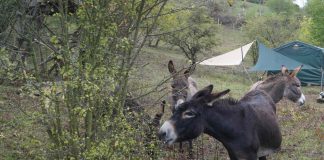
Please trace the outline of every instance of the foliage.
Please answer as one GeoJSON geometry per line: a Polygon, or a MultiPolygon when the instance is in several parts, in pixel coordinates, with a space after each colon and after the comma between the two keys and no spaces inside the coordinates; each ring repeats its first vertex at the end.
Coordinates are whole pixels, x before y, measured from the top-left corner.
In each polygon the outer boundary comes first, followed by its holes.
{"type": "Polygon", "coordinates": [[[0,18],[1,16],[0,23],[0,34],[4,32],[8,27],[9,23],[15,15],[16,14],[20,14],[15,12],[18,8],[18,4],[17,1],[13,0],[14,1],[0,0],[0,18]]]}
{"type": "MultiPolygon", "coordinates": [[[[197,61],[197,53],[203,50],[208,50],[216,44],[216,37],[217,27],[207,13],[205,8],[199,8],[189,13],[184,12],[184,13],[175,15],[177,17],[172,19],[178,24],[179,30],[171,33],[165,36],[165,41],[180,48],[185,55],[194,65],[197,61]]],[[[164,27],[167,28],[169,27],[164,27]]]]}
{"type": "Polygon", "coordinates": [[[322,0],[309,0],[306,6],[306,10],[307,14],[309,17],[310,18],[305,20],[308,21],[304,23],[308,23],[308,25],[305,30],[309,30],[311,37],[310,41],[314,43],[323,47],[324,47],[324,24],[324,18],[322,13],[324,12],[324,1],[322,0]]]}
{"type": "Polygon", "coordinates": [[[317,44],[315,43],[317,42],[313,40],[312,35],[310,32],[311,28],[311,19],[307,17],[304,17],[300,24],[300,27],[298,35],[298,39],[300,39],[300,40],[305,42],[317,44]]]}
{"type": "Polygon", "coordinates": [[[298,17],[289,17],[291,16],[272,14],[274,15],[258,17],[257,18],[248,20],[246,25],[245,28],[247,32],[247,35],[252,39],[257,39],[271,47],[276,47],[288,41],[296,39],[298,28],[299,30],[300,24],[299,20],[300,21],[298,17]]]}
{"type": "Polygon", "coordinates": [[[279,14],[279,13],[283,14],[290,15],[298,11],[299,9],[298,5],[294,4],[292,0],[267,0],[265,4],[276,13],[279,14]]]}
{"type": "Polygon", "coordinates": [[[265,3],[263,1],[265,0],[246,0],[249,2],[258,4],[261,3],[265,3]],[[261,1],[261,2],[260,3],[260,1],[261,1]]]}
{"type": "Polygon", "coordinates": [[[11,41],[1,51],[1,76],[7,76],[9,80],[17,67],[18,79],[23,82],[24,94],[37,94],[39,103],[35,112],[46,130],[48,138],[44,145],[48,143],[45,157],[57,159],[125,159],[143,157],[153,158],[159,154],[156,145],[147,145],[156,143],[154,136],[155,130],[146,129],[151,119],[147,118],[142,122],[143,114],[139,109],[138,115],[131,116],[133,106],[125,101],[129,99],[128,82],[134,63],[146,41],[147,37],[152,31],[165,5],[168,0],[134,0],[133,2],[116,0],[108,1],[87,0],[82,3],[75,14],[68,11],[69,5],[68,1],[58,0],[58,12],[51,16],[42,15],[48,19],[28,18],[29,9],[28,4],[21,3],[24,15],[12,22],[11,32],[15,32],[10,39],[18,39],[19,42],[11,41]],[[9,59],[11,54],[18,54],[20,58],[9,59]],[[8,49],[13,46],[20,51],[8,49]],[[41,70],[38,66],[43,66],[41,70]]]}
{"type": "Polygon", "coordinates": [[[18,63],[17,61],[13,62],[10,59],[10,58],[8,50],[4,49],[6,48],[1,48],[0,51],[0,74],[1,76],[0,80],[0,84],[5,83],[3,82],[8,82],[13,81],[23,76],[22,72],[19,72],[17,69],[19,61],[18,63]]]}
{"type": "MultiPolygon", "coordinates": [[[[6,23],[4,32],[9,39],[5,42],[1,41],[0,60],[0,79],[11,84],[19,83],[18,88],[9,86],[10,90],[5,90],[0,85],[0,157],[7,159],[161,159],[161,149],[154,134],[156,130],[148,125],[150,118],[144,111],[132,112],[134,106],[127,104],[127,92],[136,92],[130,89],[130,78],[138,80],[139,85],[133,88],[141,88],[149,82],[155,83],[167,75],[164,63],[171,58],[184,63],[183,57],[178,54],[178,50],[170,50],[163,46],[159,48],[145,48],[146,55],[139,60],[146,63],[139,63],[143,70],[140,76],[132,74],[136,71],[134,64],[146,40],[152,33],[156,34],[183,30],[192,14],[190,10],[184,10],[167,16],[159,17],[160,9],[164,10],[163,5],[165,1],[149,0],[122,1],[118,0],[105,1],[85,0],[78,10],[77,14],[66,14],[66,1],[57,0],[63,8],[53,16],[41,15],[44,19],[34,18],[24,14],[21,21],[15,16],[11,17],[9,22],[7,16],[16,13],[16,9],[5,12],[0,11],[5,18],[1,19],[6,23]],[[29,46],[18,47],[18,39],[23,39],[29,46]],[[21,28],[23,32],[14,29],[21,28]]],[[[194,75],[200,87],[212,83],[218,84],[218,89],[233,88],[232,96],[241,97],[249,87],[250,83],[244,72],[225,68],[203,68],[199,67],[194,75]],[[234,78],[237,83],[233,83],[234,78]]],[[[319,158],[322,154],[318,139],[313,131],[317,124],[313,126],[305,126],[300,130],[307,130],[307,134],[311,133],[307,141],[298,136],[290,138],[290,131],[284,132],[291,145],[278,155],[279,160],[283,154],[287,158],[302,156],[308,158],[319,158]],[[304,145],[298,145],[302,139],[304,145]],[[292,151],[296,149],[296,143],[298,152],[292,151]]],[[[229,28],[225,28],[224,32],[219,34],[224,42],[223,48],[215,52],[227,51],[243,43],[243,32],[229,28]]],[[[209,156],[201,159],[216,159],[215,150],[219,155],[227,156],[224,151],[214,146],[215,140],[205,141],[205,149],[197,144],[209,156]]],[[[22,4],[15,6],[10,4],[22,1],[1,1],[1,7],[8,8],[20,7],[21,13],[25,14],[26,5],[22,4]]],[[[163,150],[164,153],[170,153],[170,159],[175,159],[175,155],[182,158],[183,154],[178,153],[174,150],[163,150]]],[[[299,119],[286,126],[292,128],[304,121],[299,119]]],[[[169,6],[162,14],[166,14],[174,8],[169,6]]],[[[315,117],[320,118],[321,113],[314,109],[314,113],[319,114],[315,117]]],[[[156,112],[154,107],[146,107],[153,112],[156,112]]],[[[313,88],[312,93],[318,95],[317,90],[313,88]]],[[[153,95],[146,99],[151,103],[153,95]]],[[[302,118],[314,117],[307,114],[302,118]]],[[[161,97],[166,93],[159,93],[161,97]]],[[[307,118],[307,123],[312,121],[307,118]]]]}

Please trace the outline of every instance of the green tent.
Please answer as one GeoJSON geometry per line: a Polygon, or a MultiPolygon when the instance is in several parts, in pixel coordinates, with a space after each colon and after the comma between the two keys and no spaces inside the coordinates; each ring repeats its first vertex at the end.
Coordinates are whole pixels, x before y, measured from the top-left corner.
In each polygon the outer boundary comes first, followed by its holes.
{"type": "Polygon", "coordinates": [[[277,52],[271,49],[266,47],[266,46],[259,42],[258,43],[258,50],[259,54],[257,62],[255,66],[250,69],[250,71],[270,71],[275,72],[281,70],[281,66],[284,65],[289,69],[291,70],[301,65],[305,65],[303,67],[303,69],[311,69],[309,70],[315,69],[315,68],[311,66],[292,59],[277,52]]]}
{"type": "Polygon", "coordinates": [[[319,85],[321,84],[321,80],[323,77],[323,71],[320,69],[324,69],[324,49],[319,47],[318,47],[298,41],[293,41],[274,49],[274,51],[275,51],[285,56],[300,62],[304,64],[306,64],[316,69],[307,69],[303,67],[302,71],[298,74],[298,76],[302,83],[313,84],[319,85]]]}

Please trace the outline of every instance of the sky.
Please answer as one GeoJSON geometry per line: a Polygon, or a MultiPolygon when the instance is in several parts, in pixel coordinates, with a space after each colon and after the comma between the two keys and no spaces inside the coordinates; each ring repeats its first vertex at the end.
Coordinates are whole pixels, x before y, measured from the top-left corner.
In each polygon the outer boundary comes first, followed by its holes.
{"type": "Polygon", "coordinates": [[[307,0],[294,0],[294,3],[298,5],[299,5],[300,8],[303,8],[307,2],[307,0]]]}

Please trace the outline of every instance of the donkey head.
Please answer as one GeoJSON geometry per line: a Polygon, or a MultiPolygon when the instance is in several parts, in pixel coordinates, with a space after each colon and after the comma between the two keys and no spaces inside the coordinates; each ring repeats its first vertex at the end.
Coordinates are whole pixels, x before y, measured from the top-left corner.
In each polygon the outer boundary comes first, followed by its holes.
{"type": "Polygon", "coordinates": [[[283,96],[294,102],[296,102],[300,105],[303,105],[305,102],[305,97],[301,90],[301,84],[299,80],[296,76],[299,71],[301,70],[302,66],[302,65],[293,70],[293,71],[289,73],[287,68],[284,66],[283,65],[281,71],[284,77],[286,77],[286,83],[283,96]]]}
{"type": "Polygon", "coordinates": [[[159,134],[159,138],[163,141],[169,145],[173,144],[175,142],[180,142],[190,140],[195,138],[199,136],[205,129],[204,110],[205,107],[209,107],[209,103],[226,94],[231,90],[227,90],[217,93],[211,93],[214,86],[210,85],[205,88],[197,92],[190,100],[185,102],[178,106],[171,118],[165,122],[160,129],[159,134]]]}
{"type": "Polygon", "coordinates": [[[284,66],[282,66],[281,71],[281,73],[279,73],[263,81],[259,81],[252,86],[250,90],[250,91],[256,89],[264,90],[266,92],[271,96],[275,103],[279,102],[283,97],[285,97],[294,102],[300,104],[298,105],[303,105],[305,102],[305,97],[301,90],[301,84],[299,80],[296,76],[299,71],[301,70],[302,66],[295,68],[292,72],[288,72],[288,69],[284,66]]]}
{"type": "Polygon", "coordinates": [[[196,87],[193,80],[190,81],[189,73],[190,73],[189,69],[188,69],[183,72],[177,72],[172,61],[170,60],[168,64],[168,68],[170,73],[172,77],[171,85],[172,89],[171,104],[172,108],[171,109],[173,113],[177,107],[182,103],[191,98],[193,90],[195,90],[196,87]]]}

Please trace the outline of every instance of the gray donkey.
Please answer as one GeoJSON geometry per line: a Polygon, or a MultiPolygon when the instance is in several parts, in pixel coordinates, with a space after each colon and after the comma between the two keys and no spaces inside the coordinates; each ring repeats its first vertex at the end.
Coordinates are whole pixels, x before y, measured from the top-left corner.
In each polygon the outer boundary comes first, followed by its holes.
{"type": "MultiPolygon", "coordinates": [[[[172,90],[171,91],[170,101],[172,114],[177,110],[178,106],[186,101],[190,100],[194,94],[198,91],[197,83],[195,81],[191,76],[190,78],[190,68],[186,70],[183,72],[177,72],[174,65],[172,60],[170,60],[168,64],[168,69],[172,77],[171,86],[172,90]]],[[[192,148],[193,150],[192,144],[192,140],[189,140],[189,156],[192,156],[192,148]]],[[[182,149],[182,142],[180,142],[180,151],[184,151],[182,149]]]]}
{"type": "Polygon", "coordinates": [[[277,103],[284,97],[285,97],[294,102],[300,104],[298,105],[303,105],[305,102],[305,97],[301,90],[301,84],[299,80],[296,76],[299,71],[301,70],[302,66],[296,67],[293,71],[289,73],[287,68],[284,66],[282,66],[281,73],[279,73],[275,75],[270,77],[263,81],[259,81],[252,85],[250,91],[257,89],[262,90],[269,94],[272,98],[275,103],[277,103]]]}

